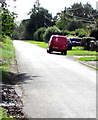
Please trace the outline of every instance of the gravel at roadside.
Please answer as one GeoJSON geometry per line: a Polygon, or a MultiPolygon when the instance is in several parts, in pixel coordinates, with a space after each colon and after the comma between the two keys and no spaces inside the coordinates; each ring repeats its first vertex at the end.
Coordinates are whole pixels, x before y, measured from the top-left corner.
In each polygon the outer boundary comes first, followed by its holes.
{"type": "Polygon", "coordinates": [[[2,80],[0,86],[0,90],[1,90],[0,92],[1,96],[0,103],[0,107],[2,107],[7,110],[6,111],[7,116],[12,116],[14,118],[18,119],[27,120],[25,115],[22,110],[23,106],[23,104],[21,100],[21,98],[17,93],[16,89],[14,88],[16,88],[16,84],[18,84],[18,73],[16,61],[12,61],[13,64],[10,65],[10,72],[7,73],[7,76],[4,77],[3,75],[2,80]]]}

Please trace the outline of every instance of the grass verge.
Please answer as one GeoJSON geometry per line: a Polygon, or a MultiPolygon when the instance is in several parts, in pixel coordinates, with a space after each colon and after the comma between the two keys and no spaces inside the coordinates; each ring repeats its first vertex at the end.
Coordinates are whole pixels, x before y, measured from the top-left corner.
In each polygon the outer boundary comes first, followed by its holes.
{"type": "Polygon", "coordinates": [[[98,61],[98,56],[92,56],[90,57],[82,57],[78,58],[78,60],[83,61],[98,61]]]}
{"type": "Polygon", "coordinates": [[[83,50],[83,47],[73,47],[72,50],[68,51],[68,55],[94,55],[98,54],[98,52],[94,51],[91,51],[83,50]]]}
{"type": "Polygon", "coordinates": [[[6,114],[6,110],[4,108],[0,107],[0,120],[16,120],[11,116],[7,116],[6,114]]]}
{"type": "Polygon", "coordinates": [[[48,47],[48,43],[36,41],[32,41],[26,40],[26,42],[27,42],[38,45],[39,47],[46,48],[48,47]]]}
{"type": "MultiPolygon", "coordinates": [[[[2,79],[3,77],[7,78],[8,76],[9,71],[10,73],[10,67],[12,60],[16,59],[15,58],[15,54],[14,49],[12,42],[12,41],[9,37],[5,36],[7,37],[4,37],[2,41],[0,41],[0,68],[2,71],[2,78],[0,79],[4,80],[2,79]]],[[[12,118],[14,117],[8,116],[7,117],[6,110],[1,107],[0,108],[0,120],[2,119],[3,120],[16,120],[14,119],[12,118]]]]}
{"type": "Polygon", "coordinates": [[[14,48],[12,42],[12,40],[8,37],[6,35],[5,39],[4,37],[2,42],[0,42],[0,55],[1,53],[0,60],[0,67],[2,70],[2,77],[6,75],[6,73],[10,71],[10,65],[13,59],[14,60],[15,59],[15,55],[14,48]]]}

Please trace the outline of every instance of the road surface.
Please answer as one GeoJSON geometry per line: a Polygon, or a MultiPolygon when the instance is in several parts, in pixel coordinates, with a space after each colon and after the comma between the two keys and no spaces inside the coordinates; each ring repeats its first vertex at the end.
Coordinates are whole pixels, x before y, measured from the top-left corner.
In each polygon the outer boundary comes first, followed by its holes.
{"type": "Polygon", "coordinates": [[[30,117],[28,118],[96,118],[96,71],[75,61],[68,59],[67,56],[58,54],[48,54],[45,49],[41,48],[36,45],[21,41],[18,40],[13,42],[15,48],[16,54],[16,58],[18,66],[19,74],[19,79],[18,84],[21,84],[23,96],[22,97],[23,102],[24,106],[23,109],[25,113],[30,117]]]}

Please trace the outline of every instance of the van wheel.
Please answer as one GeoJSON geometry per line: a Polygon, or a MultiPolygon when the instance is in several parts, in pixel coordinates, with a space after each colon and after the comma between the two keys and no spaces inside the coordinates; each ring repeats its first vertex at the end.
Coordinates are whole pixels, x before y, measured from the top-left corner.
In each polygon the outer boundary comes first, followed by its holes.
{"type": "Polygon", "coordinates": [[[51,53],[51,50],[47,50],[47,53],[51,53]]]}
{"type": "Polygon", "coordinates": [[[66,55],[67,53],[67,51],[62,51],[61,53],[62,55],[66,55]]]}
{"type": "Polygon", "coordinates": [[[65,52],[61,52],[61,55],[65,54],[63,53],[65,52]]]}
{"type": "Polygon", "coordinates": [[[64,55],[67,55],[67,51],[68,50],[64,51],[64,55]]]}

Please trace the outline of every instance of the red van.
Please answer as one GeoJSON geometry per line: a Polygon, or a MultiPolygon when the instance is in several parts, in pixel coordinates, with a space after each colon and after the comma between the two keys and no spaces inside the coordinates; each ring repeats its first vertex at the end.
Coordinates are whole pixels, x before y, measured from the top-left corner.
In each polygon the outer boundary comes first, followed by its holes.
{"type": "Polygon", "coordinates": [[[53,51],[61,52],[61,54],[65,54],[66,56],[68,47],[67,37],[58,35],[53,35],[50,37],[49,44],[47,50],[48,53],[51,53],[53,51]]]}

